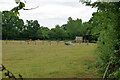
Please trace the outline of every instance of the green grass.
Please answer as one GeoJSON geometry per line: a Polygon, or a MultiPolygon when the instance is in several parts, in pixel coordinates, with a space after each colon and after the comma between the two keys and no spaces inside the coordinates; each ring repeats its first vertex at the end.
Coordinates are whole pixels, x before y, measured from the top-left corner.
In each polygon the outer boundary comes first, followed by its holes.
{"type": "Polygon", "coordinates": [[[28,45],[24,42],[21,44],[20,44],[16,42],[14,43],[8,43],[7,46],[4,42],[2,48],[3,52],[2,57],[3,63],[6,67],[6,68],[12,72],[17,75],[18,73],[22,74],[24,78],[95,78],[99,77],[96,72],[98,70],[93,66],[89,68],[89,66],[95,63],[97,59],[95,58],[97,58],[94,53],[96,46],[95,44],[88,44],[90,45],[82,44],[77,44],[73,46],[67,46],[62,43],[58,44],[59,45],[54,44],[50,45],[46,43],[46,44],[43,45],[41,44],[34,45],[34,42],[32,45],[32,43],[28,45]]]}

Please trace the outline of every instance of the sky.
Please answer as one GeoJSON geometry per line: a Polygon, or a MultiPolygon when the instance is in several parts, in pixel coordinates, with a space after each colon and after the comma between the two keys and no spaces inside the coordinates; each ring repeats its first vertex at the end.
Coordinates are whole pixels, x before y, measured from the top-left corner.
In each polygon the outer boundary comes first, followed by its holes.
{"type": "MultiPolygon", "coordinates": [[[[92,13],[97,11],[97,9],[95,8],[91,8],[90,6],[86,6],[83,4],[78,1],[80,0],[25,0],[26,2],[26,7],[24,8],[29,8],[27,9],[38,7],[36,6],[40,6],[38,8],[31,10],[20,10],[19,13],[20,11],[20,15],[19,17],[25,21],[28,20],[38,20],[38,21],[41,27],[42,26],[50,28],[54,28],[56,24],[57,25],[61,25],[60,26],[67,23],[68,19],[68,17],[72,17],[74,20],[78,18],[83,20],[81,21],[85,22],[87,21],[92,17],[92,13]]],[[[0,11],[9,10],[10,10],[16,6],[18,6],[16,5],[14,0],[0,0],[0,11]]],[[[24,3],[24,0],[20,0],[23,1],[24,3]]]]}

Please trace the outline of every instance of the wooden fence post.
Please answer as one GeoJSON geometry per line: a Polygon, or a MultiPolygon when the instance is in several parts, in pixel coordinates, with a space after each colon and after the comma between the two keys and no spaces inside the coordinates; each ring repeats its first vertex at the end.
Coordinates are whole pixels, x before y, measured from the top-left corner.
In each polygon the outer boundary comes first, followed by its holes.
{"type": "Polygon", "coordinates": [[[89,42],[87,39],[87,46],[89,42]]]}
{"type": "Polygon", "coordinates": [[[7,39],[6,41],[6,46],[7,44],[7,39]]]}
{"type": "Polygon", "coordinates": [[[58,46],[59,41],[56,41],[57,43],[58,46]]]}
{"type": "Polygon", "coordinates": [[[103,76],[103,80],[105,78],[108,70],[111,63],[109,62],[106,68],[105,72],[103,76]]]}
{"type": "Polygon", "coordinates": [[[35,44],[36,46],[36,42],[35,40],[35,44]]]}
{"type": "Polygon", "coordinates": [[[43,46],[44,45],[44,41],[42,41],[43,46]]]}
{"type": "Polygon", "coordinates": [[[48,41],[50,44],[51,46],[51,41],[48,41]]]}
{"type": "Polygon", "coordinates": [[[80,45],[82,41],[80,39],[79,43],[80,45]]]}
{"type": "Polygon", "coordinates": [[[29,41],[27,41],[27,44],[29,44],[29,41]]]}

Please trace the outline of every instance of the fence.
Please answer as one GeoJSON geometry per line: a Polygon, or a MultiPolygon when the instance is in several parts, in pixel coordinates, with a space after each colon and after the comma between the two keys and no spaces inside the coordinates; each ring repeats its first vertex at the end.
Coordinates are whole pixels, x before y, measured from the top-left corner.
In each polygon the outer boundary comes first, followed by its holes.
{"type": "MultiPolygon", "coordinates": [[[[44,40],[2,40],[2,44],[4,45],[11,44],[15,45],[13,44],[26,45],[61,45],[66,43],[70,43],[74,41],[58,41],[44,40]]],[[[87,43],[88,46],[88,41],[83,43],[87,43]]],[[[83,42],[79,42],[79,44],[81,43],[83,42]]]]}

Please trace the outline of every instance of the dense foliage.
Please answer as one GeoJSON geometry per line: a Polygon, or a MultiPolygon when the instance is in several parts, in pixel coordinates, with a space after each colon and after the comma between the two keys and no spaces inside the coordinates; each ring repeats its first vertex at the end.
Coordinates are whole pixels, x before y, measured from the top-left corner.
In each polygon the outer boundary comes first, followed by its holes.
{"type": "Polygon", "coordinates": [[[39,39],[44,40],[74,40],[76,36],[85,36],[89,30],[89,26],[85,26],[88,24],[86,23],[82,23],[82,20],[80,19],[74,20],[70,17],[69,16],[67,24],[63,24],[62,26],[56,25],[55,28],[50,29],[46,27],[40,26],[40,25],[37,20],[26,20],[25,24],[24,21],[18,17],[16,17],[12,11],[3,11],[2,14],[2,22],[3,20],[2,27],[2,31],[3,35],[2,36],[5,41],[5,39],[16,40],[26,40],[31,39],[35,40],[39,39]]]}
{"type": "Polygon", "coordinates": [[[91,18],[89,22],[92,26],[91,34],[97,38],[98,40],[98,50],[99,56],[101,60],[99,63],[99,69],[100,73],[102,73],[103,78],[120,78],[120,2],[96,2],[92,3],[88,2],[84,2],[86,5],[94,7],[97,7],[98,9],[96,13],[93,13],[93,17],[91,18]]]}
{"type": "Polygon", "coordinates": [[[20,35],[21,30],[22,32],[22,28],[24,24],[24,23],[22,19],[20,19],[14,15],[11,11],[3,11],[2,14],[2,38],[5,39],[15,39],[19,37],[18,35],[20,35]]]}

